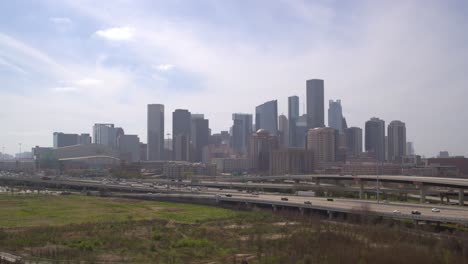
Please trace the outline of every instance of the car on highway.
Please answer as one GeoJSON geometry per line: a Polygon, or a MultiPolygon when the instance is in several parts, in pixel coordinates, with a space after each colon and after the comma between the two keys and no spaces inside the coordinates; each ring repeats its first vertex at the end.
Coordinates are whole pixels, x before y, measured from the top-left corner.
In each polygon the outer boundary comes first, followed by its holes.
{"type": "Polygon", "coordinates": [[[288,201],[288,198],[286,197],[281,197],[281,200],[284,201],[288,201]]]}
{"type": "Polygon", "coordinates": [[[332,198],[327,198],[327,201],[334,201],[334,199],[332,198]]]}
{"type": "Polygon", "coordinates": [[[393,210],[392,213],[394,214],[398,214],[399,215],[402,213],[398,210],[393,210]]]}
{"type": "Polygon", "coordinates": [[[228,197],[232,197],[232,195],[231,194],[227,194],[224,196],[228,197]]]}
{"type": "Polygon", "coordinates": [[[412,210],[411,213],[411,214],[416,215],[421,215],[421,212],[416,210],[412,210]]]}
{"type": "Polygon", "coordinates": [[[304,204],[309,205],[313,204],[309,201],[304,201],[304,204]]]}
{"type": "Polygon", "coordinates": [[[440,211],[440,209],[436,208],[432,208],[432,210],[431,211],[435,213],[439,213],[440,211]]]}

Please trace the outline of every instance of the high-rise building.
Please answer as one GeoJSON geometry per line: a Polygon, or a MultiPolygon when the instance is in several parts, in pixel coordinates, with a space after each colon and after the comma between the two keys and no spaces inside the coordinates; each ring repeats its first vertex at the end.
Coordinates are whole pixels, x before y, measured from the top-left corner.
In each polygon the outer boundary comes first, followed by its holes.
{"type": "Polygon", "coordinates": [[[365,123],[365,150],[371,154],[375,158],[379,161],[385,161],[386,152],[385,149],[385,121],[375,117],[374,117],[365,123]]]}
{"type": "Polygon", "coordinates": [[[270,164],[270,170],[272,175],[280,175],[291,174],[295,175],[300,174],[308,174],[313,173],[313,167],[314,159],[312,150],[307,150],[300,148],[284,148],[282,149],[275,150],[272,152],[272,156],[270,164]]]}
{"type": "Polygon", "coordinates": [[[392,161],[401,162],[403,158],[406,154],[406,128],[405,123],[397,120],[391,122],[388,126],[388,160],[392,161]]]}
{"type": "Polygon", "coordinates": [[[78,135],[76,134],[68,134],[60,132],[54,132],[53,135],[53,146],[54,148],[58,148],[67,146],[76,145],[78,144],[78,135]]]}
{"type": "Polygon", "coordinates": [[[351,157],[359,157],[362,152],[362,129],[357,127],[351,127],[345,129],[345,139],[347,151],[347,155],[351,157]]]}
{"type": "Polygon", "coordinates": [[[82,134],[78,136],[78,144],[81,145],[91,144],[92,142],[92,140],[90,134],[86,133],[82,133],[82,134]]]}
{"type": "Polygon", "coordinates": [[[182,109],[176,109],[173,113],[173,134],[172,132],[173,139],[172,144],[173,142],[173,154],[174,160],[189,161],[190,157],[190,146],[191,124],[191,114],[188,110],[182,109]]]}
{"type": "Polygon", "coordinates": [[[276,136],[278,131],[278,117],[277,104],[277,100],[272,100],[260,105],[256,107],[255,126],[255,130],[263,129],[268,130],[271,134],[276,136]]]}
{"type": "Polygon", "coordinates": [[[253,131],[252,116],[251,114],[234,113],[232,116],[233,123],[232,130],[231,147],[237,152],[245,154],[247,153],[249,139],[253,131]]]}
{"type": "Polygon", "coordinates": [[[319,79],[312,79],[306,81],[306,86],[307,108],[307,125],[308,129],[313,128],[320,127],[324,127],[324,81],[319,79]]]}
{"type": "Polygon", "coordinates": [[[138,136],[136,135],[123,135],[118,138],[118,147],[120,155],[120,159],[129,162],[135,162],[140,161],[140,141],[138,136]]]}
{"type": "Polygon", "coordinates": [[[414,146],[413,142],[407,142],[406,145],[406,155],[414,155],[415,153],[414,146]]]}
{"type": "Polygon", "coordinates": [[[343,134],[343,125],[344,121],[342,111],[341,100],[335,100],[337,101],[329,100],[328,119],[328,127],[329,127],[333,128],[339,132],[339,134],[343,134]]]}
{"type": "Polygon", "coordinates": [[[120,135],[124,134],[124,132],[122,128],[114,127],[114,124],[106,124],[98,123],[93,126],[93,143],[96,144],[100,144],[105,145],[114,149],[118,148],[117,147],[117,140],[120,135]]]}
{"type": "Polygon", "coordinates": [[[143,161],[147,161],[147,155],[148,153],[147,148],[147,144],[141,143],[140,141],[139,145],[140,153],[140,160],[143,161]]]}
{"type": "Polygon", "coordinates": [[[278,121],[279,127],[278,129],[279,143],[282,148],[285,148],[289,146],[289,139],[288,132],[289,134],[288,124],[288,120],[286,116],[285,115],[281,115],[278,117],[278,121]]]}
{"type": "Polygon", "coordinates": [[[91,144],[91,138],[89,134],[80,134],[82,135],[76,134],[70,134],[59,132],[54,132],[53,135],[53,146],[54,148],[67,147],[65,146],[80,145],[91,144]]]}
{"type": "Polygon", "coordinates": [[[148,153],[147,154],[148,160],[164,160],[164,105],[160,104],[148,104],[147,109],[147,149],[148,153]]]}
{"type": "Polygon", "coordinates": [[[270,166],[272,151],[278,148],[278,141],[277,136],[271,135],[267,130],[263,129],[259,129],[257,132],[252,134],[250,139],[249,146],[249,151],[248,155],[250,162],[250,166],[254,172],[263,174],[270,173],[270,166]]]}
{"type": "Polygon", "coordinates": [[[298,120],[299,116],[299,97],[297,96],[291,96],[289,97],[288,98],[288,112],[289,130],[289,134],[288,132],[289,138],[289,146],[294,147],[298,147],[298,145],[296,142],[296,124],[298,120]]]}
{"type": "Polygon", "coordinates": [[[195,162],[201,162],[203,157],[203,148],[209,144],[209,121],[206,119],[204,119],[204,116],[192,115],[191,126],[191,145],[192,151],[191,160],[195,162]]]}
{"type": "Polygon", "coordinates": [[[328,127],[322,128],[314,128],[308,130],[307,143],[307,149],[313,151],[315,163],[334,162],[336,157],[335,153],[336,149],[336,130],[328,127]]]}
{"type": "Polygon", "coordinates": [[[296,146],[294,147],[302,148],[306,148],[307,144],[307,130],[308,132],[307,125],[307,117],[304,113],[304,115],[300,116],[297,121],[296,124],[296,131],[295,142],[296,146]]]}

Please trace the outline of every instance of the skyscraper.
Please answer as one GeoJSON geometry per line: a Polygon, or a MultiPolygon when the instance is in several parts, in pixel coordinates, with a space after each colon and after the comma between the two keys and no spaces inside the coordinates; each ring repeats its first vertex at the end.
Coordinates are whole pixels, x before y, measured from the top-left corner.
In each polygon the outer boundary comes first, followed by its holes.
{"type": "Polygon", "coordinates": [[[345,129],[345,139],[347,151],[347,155],[351,157],[358,157],[362,152],[362,129],[357,127],[351,127],[345,129]]]}
{"type": "Polygon", "coordinates": [[[235,151],[246,154],[247,152],[249,139],[253,131],[252,115],[250,114],[234,113],[232,116],[233,123],[232,130],[231,146],[235,151]]]}
{"type": "Polygon", "coordinates": [[[164,146],[164,105],[160,104],[148,104],[147,113],[147,152],[148,150],[147,156],[148,160],[163,160],[164,146]]]}
{"type": "Polygon", "coordinates": [[[299,97],[297,96],[292,96],[288,97],[288,112],[289,132],[288,134],[289,138],[289,146],[294,147],[298,147],[297,141],[296,138],[296,124],[298,120],[299,116],[299,97]]]}
{"type": "Polygon", "coordinates": [[[336,157],[335,153],[336,149],[336,130],[332,128],[327,127],[323,128],[314,128],[308,130],[307,143],[307,149],[313,151],[314,155],[314,160],[319,163],[328,162],[334,162],[336,157]]]}
{"type": "Polygon", "coordinates": [[[328,127],[329,127],[333,128],[339,132],[339,134],[343,134],[343,123],[344,123],[342,111],[341,100],[335,100],[337,101],[329,100],[328,119],[328,127]]]}
{"type": "Polygon", "coordinates": [[[269,131],[271,134],[276,136],[278,133],[278,123],[277,104],[277,100],[272,100],[260,105],[256,107],[255,128],[257,130],[261,129],[265,129],[269,131]]]}
{"type": "Polygon", "coordinates": [[[365,150],[370,153],[372,153],[375,158],[379,161],[385,161],[385,157],[386,153],[385,148],[385,121],[375,117],[374,117],[365,123],[365,150]]]}
{"type": "Polygon", "coordinates": [[[320,127],[324,127],[324,81],[319,79],[312,79],[306,81],[306,86],[307,108],[307,125],[308,129],[313,128],[320,127]]]}
{"type": "Polygon", "coordinates": [[[391,161],[401,162],[404,155],[406,155],[406,130],[405,123],[400,121],[396,120],[391,122],[388,126],[388,159],[391,161]]]}
{"type": "Polygon", "coordinates": [[[191,142],[192,154],[191,161],[197,162],[201,162],[202,160],[203,149],[209,142],[209,121],[202,116],[196,115],[192,115],[191,126],[191,142]]]}
{"type": "Polygon", "coordinates": [[[249,143],[249,150],[248,155],[250,162],[250,166],[255,172],[260,173],[269,173],[270,169],[270,164],[273,150],[278,149],[278,141],[277,136],[271,135],[268,130],[263,129],[259,129],[257,132],[252,134],[249,143]]]}
{"type": "Polygon", "coordinates": [[[117,144],[118,136],[124,134],[124,133],[123,129],[118,127],[114,127],[114,124],[108,124],[98,123],[93,126],[93,143],[96,144],[100,144],[108,146],[115,149],[117,148],[117,144]]]}
{"type": "Polygon", "coordinates": [[[278,129],[279,143],[282,148],[288,147],[289,145],[289,138],[288,134],[289,134],[288,124],[288,120],[286,116],[284,115],[280,115],[278,118],[279,127],[278,129]]]}
{"type": "Polygon", "coordinates": [[[191,124],[191,114],[188,110],[182,109],[176,109],[173,113],[173,127],[172,131],[173,139],[172,144],[173,142],[173,154],[174,160],[189,161],[190,157],[190,146],[191,124]]]}

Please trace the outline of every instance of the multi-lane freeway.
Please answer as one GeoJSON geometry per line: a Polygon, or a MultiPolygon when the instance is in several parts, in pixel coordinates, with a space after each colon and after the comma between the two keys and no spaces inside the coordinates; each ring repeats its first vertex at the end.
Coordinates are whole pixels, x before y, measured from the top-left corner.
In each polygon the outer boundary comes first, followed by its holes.
{"type": "MultiPolygon", "coordinates": [[[[438,222],[447,222],[468,225],[468,208],[464,207],[437,205],[392,202],[388,203],[379,203],[372,201],[334,198],[332,202],[322,197],[310,197],[261,192],[254,195],[240,190],[228,190],[217,188],[202,187],[203,183],[197,183],[198,186],[172,186],[165,184],[158,184],[147,182],[120,182],[87,180],[64,177],[45,180],[38,176],[28,177],[20,175],[1,176],[0,181],[6,184],[30,184],[37,187],[64,188],[105,190],[118,193],[130,197],[139,197],[147,199],[168,199],[172,198],[189,202],[197,199],[221,203],[235,203],[247,205],[269,206],[274,209],[283,208],[295,208],[302,211],[315,210],[326,212],[331,215],[335,212],[349,214],[368,214],[392,218],[400,218],[438,222]],[[420,215],[411,214],[413,210],[420,211],[420,215]],[[433,207],[439,208],[440,212],[432,212],[433,207]]],[[[244,189],[245,184],[254,184],[245,182],[239,189],[244,189]]],[[[189,185],[190,181],[183,183],[189,185]]],[[[237,184],[230,186],[235,188],[237,184]]]]}

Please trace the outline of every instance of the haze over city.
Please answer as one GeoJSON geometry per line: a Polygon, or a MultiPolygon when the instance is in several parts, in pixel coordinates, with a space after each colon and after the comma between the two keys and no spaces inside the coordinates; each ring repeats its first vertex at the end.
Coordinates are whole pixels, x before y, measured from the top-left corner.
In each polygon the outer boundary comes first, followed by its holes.
{"type": "Polygon", "coordinates": [[[348,126],[364,127],[365,122],[374,115],[386,121],[401,120],[406,123],[407,140],[413,142],[418,154],[435,157],[442,149],[453,155],[468,155],[466,135],[468,115],[464,114],[465,99],[468,95],[466,71],[468,64],[467,2],[460,1],[364,1],[345,3],[338,1],[259,1],[246,3],[235,1],[196,1],[191,2],[117,1],[113,3],[90,1],[2,1],[0,6],[0,119],[2,126],[0,142],[7,153],[17,153],[20,141],[26,151],[35,146],[51,146],[53,131],[91,133],[93,123],[113,123],[146,142],[146,106],[151,103],[165,104],[167,132],[172,125],[170,113],[179,108],[206,115],[213,132],[228,130],[232,124],[231,113],[255,113],[255,106],[270,100],[278,100],[278,114],[287,114],[287,97],[293,95],[300,96],[300,115],[305,112],[305,80],[316,78],[325,80],[325,101],[340,99],[348,126]]]}

